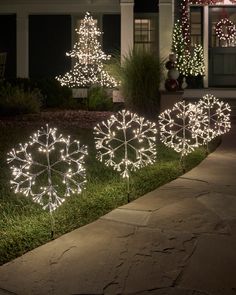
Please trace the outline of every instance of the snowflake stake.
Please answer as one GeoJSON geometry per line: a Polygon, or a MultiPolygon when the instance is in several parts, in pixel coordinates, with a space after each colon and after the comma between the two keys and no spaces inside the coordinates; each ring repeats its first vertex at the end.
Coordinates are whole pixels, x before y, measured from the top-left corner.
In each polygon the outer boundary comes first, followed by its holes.
{"type": "Polygon", "coordinates": [[[177,152],[181,154],[181,162],[185,155],[191,153],[194,149],[200,145],[199,140],[198,134],[195,128],[197,121],[196,120],[201,118],[200,114],[196,116],[196,112],[199,110],[193,104],[189,103],[187,104],[183,101],[175,104],[172,109],[168,109],[159,115],[160,135],[160,140],[167,146],[173,148],[177,152]]]}
{"type": "Polygon", "coordinates": [[[199,102],[198,104],[198,108],[202,109],[206,118],[207,118],[204,123],[202,128],[198,131],[204,139],[204,143],[206,144],[212,140],[215,136],[221,135],[229,131],[231,127],[230,116],[231,109],[228,103],[224,103],[224,102],[217,99],[217,98],[210,94],[206,94],[199,102]]]}
{"type": "Polygon", "coordinates": [[[47,124],[45,129],[43,127],[30,137],[30,143],[20,144],[18,149],[12,149],[8,154],[7,162],[12,164],[11,168],[13,179],[10,184],[16,193],[23,193],[24,195],[32,197],[33,201],[38,203],[43,206],[43,209],[49,209],[50,214],[65,201],[65,197],[75,193],[80,193],[86,181],[85,177],[84,156],[87,155],[87,148],[80,145],[79,141],[71,141],[69,135],[66,139],[61,135],[57,136],[57,128],[49,128],[47,124]]]}
{"type": "Polygon", "coordinates": [[[109,120],[97,125],[94,129],[96,149],[98,150],[97,158],[107,166],[111,166],[114,170],[119,171],[122,177],[127,179],[128,185],[128,191],[129,189],[129,182],[130,172],[153,163],[156,158],[156,145],[155,143],[156,139],[155,135],[157,132],[155,123],[148,121],[134,113],[125,110],[121,110],[116,115],[112,115],[109,120]]]}

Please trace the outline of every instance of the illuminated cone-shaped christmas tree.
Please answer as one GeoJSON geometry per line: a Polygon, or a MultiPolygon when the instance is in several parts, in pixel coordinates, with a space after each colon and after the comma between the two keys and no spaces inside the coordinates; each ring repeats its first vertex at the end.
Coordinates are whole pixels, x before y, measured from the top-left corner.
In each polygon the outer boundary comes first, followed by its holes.
{"type": "Polygon", "coordinates": [[[190,55],[188,50],[186,50],[186,42],[183,36],[183,33],[180,21],[177,21],[174,26],[172,40],[172,51],[175,53],[176,57],[176,64],[177,68],[182,75],[187,76],[188,76],[189,72],[188,71],[188,63],[190,59],[190,55]]]}
{"type": "Polygon", "coordinates": [[[79,28],[76,32],[78,35],[78,42],[76,42],[71,52],[65,54],[76,60],[73,69],[68,72],[63,76],[55,77],[60,82],[62,86],[77,87],[90,87],[94,85],[97,85],[105,87],[116,87],[118,84],[114,78],[104,69],[104,62],[110,59],[110,56],[105,54],[102,50],[100,42],[98,40],[102,33],[97,27],[96,22],[88,12],[87,12],[79,28]]]}

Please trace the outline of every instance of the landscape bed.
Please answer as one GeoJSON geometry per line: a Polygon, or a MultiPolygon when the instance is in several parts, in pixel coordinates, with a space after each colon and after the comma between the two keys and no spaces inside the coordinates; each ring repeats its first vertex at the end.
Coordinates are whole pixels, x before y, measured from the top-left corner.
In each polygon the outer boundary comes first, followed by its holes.
{"type": "MultiPolygon", "coordinates": [[[[80,140],[81,144],[87,145],[89,154],[86,158],[85,162],[87,178],[86,189],[80,194],[69,197],[66,200],[54,213],[55,221],[55,238],[93,221],[117,207],[127,203],[127,190],[125,181],[120,177],[119,173],[105,166],[96,159],[96,153],[93,135],[93,127],[95,123],[105,119],[111,113],[93,112],[81,112],[77,118],[75,112],[54,114],[50,112],[37,117],[26,117],[15,120],[8,119],[0,122],[0,160],[1,166],[0,183],[0,265],[1,265],[51,240],[50,214],[42,209],[40,205],[34,203],[31,199],[19,194],[17,196],[10,188],[10,170],[6,160],[8,152],[19,143],[27,142],[30,135],[48,122],[51,127],[57,127],[62,135],[71,135],[71,138],[80,140]]],[[[159,143],[157,145],[157,160],[153,165],[143,168],[136,172],[133,172],[131,178],[131,192],[130,197],[131,201],[148,192],[180,176],[183,172],[179,164],[179,154],[159,143]]],[[[205,157],[206,153],[204,148],[198,148],[191,154],[186,157],[186,170],[190,170],[202,161],[205,157]]],[[[220,140],[211,142],[211,151],[217,146],[220,140]]]]}

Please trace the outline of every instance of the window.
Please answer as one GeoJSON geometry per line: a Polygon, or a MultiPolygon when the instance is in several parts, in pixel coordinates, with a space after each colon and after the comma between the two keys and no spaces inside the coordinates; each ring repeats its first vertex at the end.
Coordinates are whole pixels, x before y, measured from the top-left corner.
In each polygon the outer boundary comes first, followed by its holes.
{"type": "Polygon", "coordinates": [[[134,45],[135,49],[138,49],[146,51],[154,51],[157,49],[156,42],[156,28],[155,23],[152,19],[136,18],[134,22],[134,45]]]}
{"type": "Polygon", "coordinates": [[[190,28],[191,42],[191,46],[193,46],[195,44],[202,44],[202,8],[200,7],[191,7],[190,10],[190,28]]]}

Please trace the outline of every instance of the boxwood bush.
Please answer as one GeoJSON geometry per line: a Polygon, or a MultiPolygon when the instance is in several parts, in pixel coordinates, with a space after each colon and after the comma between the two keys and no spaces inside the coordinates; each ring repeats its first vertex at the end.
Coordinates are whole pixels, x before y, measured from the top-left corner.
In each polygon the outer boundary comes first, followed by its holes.
{"type": "Polygon", "coordinates": [[[28,90],[26,91],[22,88],[18,86],[12,86],[8,83],[4,84],[0,84],[0,115],[14,115],[30,113],[38,113],[40,110],[40,108],[42,100],[42,95],[38,89],[28,90]]]}

